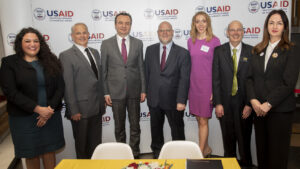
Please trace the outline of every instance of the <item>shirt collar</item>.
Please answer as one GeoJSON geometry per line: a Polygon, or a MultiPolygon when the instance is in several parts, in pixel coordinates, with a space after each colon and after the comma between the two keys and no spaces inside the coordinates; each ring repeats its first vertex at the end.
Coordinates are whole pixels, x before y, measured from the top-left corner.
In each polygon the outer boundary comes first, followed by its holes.
{"type": "Polygon", "coordinates": [[[272,44],[269,40],[269,46],[273,49],[277,46],[281,39],[277,41],[273,43],[272,44]]]}
{"type": "MultiPolygon", "coordinates": [[[[166,49],[170,49],[173,43],[173,41],[169,42],[166,46],[165,44],[166,48],[166,49]]],[[[163,48],[164,45],[160,42],[160,48],[163,48]]]]}
{"type": "Polygon", "coordinates": [[[237,49],[237,51],[240,51],[242,42],[241,42],[235,47],[230,43],[229,42],[231,50],[232,52],[232,49],[237,49]]]}
{"type": "Polygon", "coordinates": [[[87,48],[89,47],[85,47],[75,43],[74,44],[80,51],[84,52],[86,48],[87,48]]]}
{"type": "MultiPolygon", "coordinates": [[[[116,36],[117,36],[118,41],[122,41],[123,37],[121,37],[121,36],[117,34],[116,36]]],[[[127,40],[128,38],[129,40],[129,35],[126,35],[124,38],[127,40]]]]}

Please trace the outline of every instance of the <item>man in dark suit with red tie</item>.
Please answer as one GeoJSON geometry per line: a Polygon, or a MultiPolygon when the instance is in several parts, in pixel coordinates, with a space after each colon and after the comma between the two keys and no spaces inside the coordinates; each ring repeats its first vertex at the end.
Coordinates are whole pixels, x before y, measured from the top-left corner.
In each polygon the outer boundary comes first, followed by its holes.
{"type": "Polygon", "coordinates": [[[244,32],[242,24],[238,21],[233,21],[228,25],[227,34],[229,42],[215,48],[213,62],[213,99],[215,106],[215,112],[220,121],[222,133],[224,152],[224,157],[236,157],[236,143],[237,141],[240,157],[240,162],[241,166],[252,166],[252,162],[250,148],[250,141],[252,130],[252,120],[250,103],[247,101],[246,90],[246,81],[251,54],[252,46],[242,43],[244,32]]]}
{"type": "Polygon", "coordinates": [[[174,32],[170,23],[165,21],[159,24],[158,31],[157,31],[160,42],[147,47],[145,58],[145,71],[147,95],[147,104],[148,104],[151,116],[150,120],[152,141],[151,148],[154,154],[154,158],[157,158],[164,143],[164,137],[163,133],[164,119],[166,114],[171,130],[172,140],[185,140],[183,116],[184,116],[184,112],[188,95],[191,60],[189,53],[187,50],[175,44],[172,40],[174,32]]]}
{"type": "Polygon", "coordinates": [[[144,102],[146,96],[145,91],[144,62],[143,64],[143,45],[142,41],[129,35],[131,29],[132,21],[131,15],[127,13],[119,13],[115,18],[115,27],[117,34],[103,41],[101,47],[101,55],[102,71],[105,100],[108,106],[112,106],[113,115],[115,123],[115,137],[117,142],[126,142],[125,122],[126,118],[126,110],[127,108],[130,127],[130,142],[129,144],[133,151],[134,157],[138,158],[140,151],[139,147],[140,141],[140,102],[144,102]]]}

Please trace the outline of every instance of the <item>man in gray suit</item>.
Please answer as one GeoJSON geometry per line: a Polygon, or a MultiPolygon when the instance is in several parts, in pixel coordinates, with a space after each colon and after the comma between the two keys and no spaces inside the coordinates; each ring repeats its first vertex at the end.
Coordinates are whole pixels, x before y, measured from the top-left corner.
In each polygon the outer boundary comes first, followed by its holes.
{"type": "Polygon", "coordinates": [[[108,39],[103,41],[101,47],[101,55],[102,71],[104,90],[106,104],[113,107],[112,108],[115,124],[115,137],[117,142],[126,142],[125,124],[126,114],[126,108],[127,108],[130,127],[130,145],[133,151],[135,158],[138,158],[139,153],[140,133],[140,127],[139,123],[140,119],[140,102],[144,101],[146,96],[145,91],[145,83],[143,59],[143,46],[142,41],[130,36],[129,33],[131,28],[132,20],[131,16],[127,13],[119,13],[115,18],[115,28],[118,34],[108,39]]]}
{"type": "Polygon", "coordinates": [[[164,143],[164,139],[163,128],[165,116],[167,116],[171,131],[172,140],[185,140],[184,127],[184,123],[183,119],[188,95],[190,74],[191,60],[189,52],[185,49],[177,45],[172,41],[173,33],[172,25],[168,22],[165,21],[160,24],[157,32],[160,42],[147,47],[145,58],[145,64],[147,96],[147,102],[151,115],[150,123],[151,125],[151,135],[152,139],[151,148],[155,158],[157,158],[164,143]]]}
{"type": "Polygon", "coordinates": [[[74,44],[71,48],[61,53],[59,57],[63,67],[63,71],[64,80],[66,85],[64,98],[66,103],[66,117],[71,120],[75,142],[76,154],[78,159],[89,159],[91,156],[96,146],[101,143],[102,131],[102,120],[101,118],[105,111],[105,104],[103,90],[101,71],[100,58],[99,52],[96,50],[87,46],[88,42],[89,34],[87,26],[82,23],[77,23],[71,29],[72,33],[71,33],[74,44]]]}
{"type": "Polygon", "coordinates": [[[250,148],[250,144],[252,128],[252,119],[251,112],[252,110],[246,96],[246,81],[250,64],[252,46],[243,43],[242,40],[244,34],[243,25],[238,21],[233,21],[228,25],[227,34],[229,42],[215,48],[213,62],[213,99],[216,107],[215,110],[216,116],[219,118],[222,132],[224,152],[224,157],[236,157],[236,144],[237,142],[240,156],[240,165],[244,167],[252,166],[252,162],[250,148]]]}

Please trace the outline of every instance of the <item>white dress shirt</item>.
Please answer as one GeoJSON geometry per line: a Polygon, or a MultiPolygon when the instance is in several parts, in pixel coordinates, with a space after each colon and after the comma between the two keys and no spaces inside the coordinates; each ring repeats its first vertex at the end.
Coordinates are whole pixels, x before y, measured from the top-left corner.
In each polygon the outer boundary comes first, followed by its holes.
{"type": "Polygon", "coordinates": [[[265,59],[264,68],[264,72],[266,70],[267,64],[272,53],[274,49],[280,41],[279,39],[278,41],[277,41],[273,43],[269,42],[269,44],[266,50],[265,59]]]}
{"type": "MultiPolygon", "coordinates": [[[[130,42],[129,38],[130,39],[128,35],[124,37],[126,39],[125,42],[127,54],[127,59],[129,55],[130,44],[129,40],[130,42]]],[[[117,40],[119,49],[121,54],[122,54],[122,40],[123,38],[117,34],[116,37],[117,35],[117,40]]]]}
{"type": "Polygon", "coordinates": [[[230,43],[231,55],[233,58],[233,51],[231,50],[236,49],[237,49],[236,55],[237,61],[237,69],[238,67],[239,62],[240,58],[241,50],[242,43],[241,42],[235,47],[234,48],[230,42],[229,45],[230,43]]]}
{"type": "MultiPolygon", "coordinates": [[[[85,50],[86,48],[80,45],[74,43],[76,47],[80,50],[85,57],[89,64],[91,65],[90,61],[85,50]]],[[[93,59],[97,69],[98,69],[97,64],[97,63],[93,54],[88,47],[87,48],[92,56],[93,59]]]]}

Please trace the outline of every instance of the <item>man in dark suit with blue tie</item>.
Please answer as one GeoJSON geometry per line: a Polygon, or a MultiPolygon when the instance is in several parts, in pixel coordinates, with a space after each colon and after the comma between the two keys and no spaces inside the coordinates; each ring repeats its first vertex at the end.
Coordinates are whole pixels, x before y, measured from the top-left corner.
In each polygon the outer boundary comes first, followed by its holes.
{"type": "Polygon", "coordinates": [[[147,47],[145,58],[145,74],[146,78],[147,100],[151,116],[150,120],[151,128],[151,135],[152,139],[151,148],[155,158],[157,158],[164,143],[164,137],[163,133],[164,119],[166,114],[171,130],[172,140],[185,140],[183,116],[184,118],[184,112],[188,95],[191,60],[189,52],[185,49],[175,44],[172,40],[174,32],[170,23],[165,21],[159,24],[158,31],[157,31],[160,42],[147,47]]]}
{"type": "Polygon", "coordinates": [[[244,32],[242,24],[238,21],[233,21],[228,25],[227,34],[229,42],[215,48],[213,62],[213,99],[215,106],[215,112],[220,121],[222,133],[224,152],[224,157],[236,157],[236,143],[237,141],[240,157],[240,164],[243,166],[251,166],[252,162],[250,148],[250,141],[252,130],[252,120],[250,103],[247,101],[246,92],[246,81],[251,54],[252,46],[242,43],[244,32]]]}

